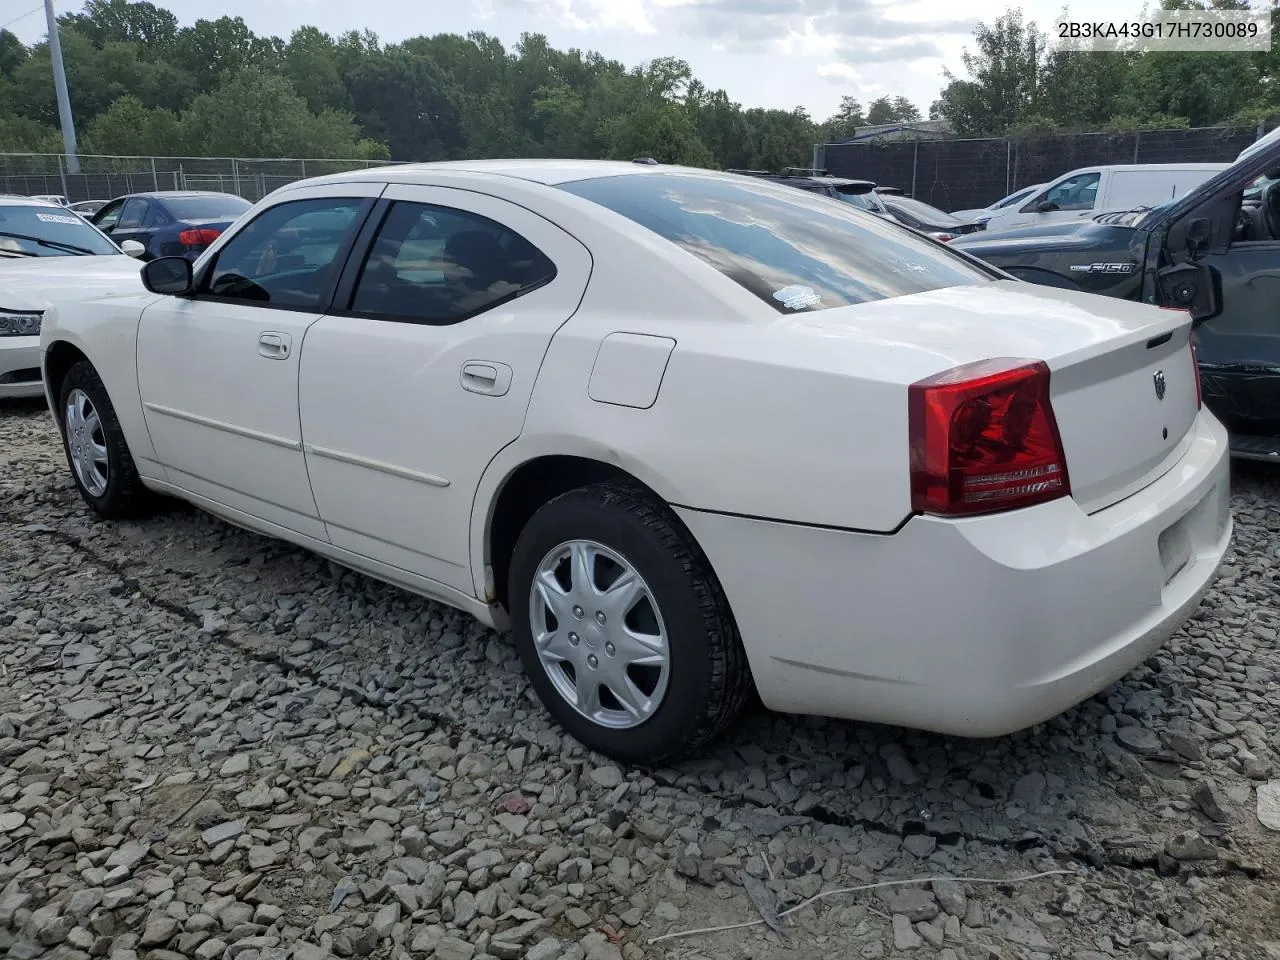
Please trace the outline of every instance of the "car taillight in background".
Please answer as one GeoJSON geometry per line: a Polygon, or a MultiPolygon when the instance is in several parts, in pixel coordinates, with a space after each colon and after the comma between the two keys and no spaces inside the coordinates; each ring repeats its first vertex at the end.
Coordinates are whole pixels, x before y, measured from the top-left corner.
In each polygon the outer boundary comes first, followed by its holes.
{"type": "Polygon", "coordinates": [[[211,244],[220,236],[221,230],[202,228],[184,230],[179,233],[178,238],[180,243],[187,247],[207,246],[211,244]]]}
{"type": "Polygon", "coordinates": [[[953,234],[942,232],[929,232],[929,236],[942,242],[948,242],[956,238],[953,234]]]}
{"type": "Polygon", "coordinates": [[[964,365],[911,384],[908,395],[912,508],[918,512],[944,516],[962,516],[1021,508],[1069,495],[1070,488],[1063,446],[1050,400],[1050,371],[1045,362],[1010,358],[997,358],[964,365]]]}

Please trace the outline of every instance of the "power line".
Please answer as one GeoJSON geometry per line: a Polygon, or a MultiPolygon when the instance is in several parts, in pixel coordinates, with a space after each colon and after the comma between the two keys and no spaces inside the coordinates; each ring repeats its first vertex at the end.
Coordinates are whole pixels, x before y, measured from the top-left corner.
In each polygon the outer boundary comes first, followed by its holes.
{"type": "Polygon", "coordinates": [[[0,29],[4,29],[11,25],[36,13],[43,9],[43,4],[41,4],[16,17],[15,17],[0,25],[0,29]]]}

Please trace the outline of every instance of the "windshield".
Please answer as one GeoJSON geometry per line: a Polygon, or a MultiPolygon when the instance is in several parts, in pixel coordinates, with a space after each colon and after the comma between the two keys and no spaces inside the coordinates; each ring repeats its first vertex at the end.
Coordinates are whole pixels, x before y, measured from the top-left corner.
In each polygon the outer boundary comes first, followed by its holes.
{"type": "Polygon", "coordinates": [[[42,205],[16,205],[0,204],[0,257],[111,255],[122,253],[111,241],[73,212],[42,205]]]}
{"type": "Polygon", "coordinates": [[[855,304],[995,279],[979,266],[939,245],[879,218],[866,216],[798,191],[782,193],[763,184],[733,182],[695,175],[650,174],[607,177],[562,184],[561,188],[619,213],[683,248],[785,315],[855,304]]]}
{"type": "Polygon", "coordinates": [[[238,196],[230,195],[166,198],[163,205],[176,220],[236,219],[252,205],[238,196]]]}
{"type": "Polygon", "coordinates": [[[915,199],[904,197],[893,197],[892,206],[924,222],[934,225],[950,226],[955,225],[961,225],[962,221],[936,208],[915,199]]]}
{"type": "Polygon", "coordinates": [[[876,194],[870,188],[846,187],[836,187],[837,195],[839,200],[865,210],[877,213],[883,213],[887,212],[876,194]]]}

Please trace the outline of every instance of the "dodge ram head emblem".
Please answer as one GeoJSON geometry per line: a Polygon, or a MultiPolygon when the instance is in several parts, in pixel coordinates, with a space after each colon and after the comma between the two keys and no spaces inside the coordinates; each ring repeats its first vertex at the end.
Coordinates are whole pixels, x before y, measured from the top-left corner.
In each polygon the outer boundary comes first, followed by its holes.
{"type": "Polygon", "coordinates": [[[1157,370],[1153,376],[1154,387],[1156,396],[1158,400],[1163,400],[1165,396],[1167,387],[1165,375],[1162,370],[1157,370]]]}

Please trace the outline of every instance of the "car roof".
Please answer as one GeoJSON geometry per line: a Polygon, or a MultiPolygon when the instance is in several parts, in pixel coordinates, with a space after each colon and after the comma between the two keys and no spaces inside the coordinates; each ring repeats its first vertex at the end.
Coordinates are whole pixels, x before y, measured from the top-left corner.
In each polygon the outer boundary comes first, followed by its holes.
{"type": "Polygon", "coordinates": [[[1151,171],[1196,170],[1221,171],[1231,164],[1227,162],[1196,162],[1192,163],[1159,163],[1137,164],[1103,164],[1072,169],[1055,179],[1060,180],[1066,177],[1084,173],[1110,171],[1114,172],[1151,171]]]}
{"type": "Polygon", "coordinates": [[[132,198],[149,198],[168,199],[189,198],[207,196],[231,196],[240,199],[237,195],[223,191],[189,191],[146,191],[127,194],[112,198],[116,200],[132,198]]]}
{"type": "MultiPolygon", "coordinates": [[[[734,175],[704,168],[605,160],[513,159],[446,161],[378,166],[320,177],[300,182],[313,183],[361,181],[388,182],[410,182],[435,172],[462,172],[507,177],[553,186],[583,180],[615,176],[694,175],[717,179],[738,181],[734,175]]],[[[801,177],[780,179],[809,179],[801,177]]]]}

